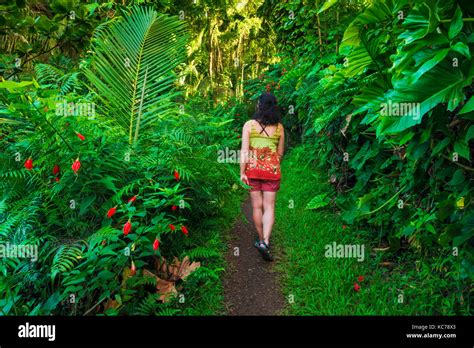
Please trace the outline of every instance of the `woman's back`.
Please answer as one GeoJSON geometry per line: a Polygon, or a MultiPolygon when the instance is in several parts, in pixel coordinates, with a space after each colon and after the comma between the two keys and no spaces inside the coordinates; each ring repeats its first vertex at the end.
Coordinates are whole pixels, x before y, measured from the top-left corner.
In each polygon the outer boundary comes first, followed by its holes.
{"type": "Polygon", "coordinates": [[[256,120],[252,120],[250,126],[249,159],[246,170],[247,176],[250,178],[256,178],[266,180],[278,180],[280,177],[280,162],[277,150],[281,135],[281,126],[279,123],[276,125],[263,125],[256,120]]]}

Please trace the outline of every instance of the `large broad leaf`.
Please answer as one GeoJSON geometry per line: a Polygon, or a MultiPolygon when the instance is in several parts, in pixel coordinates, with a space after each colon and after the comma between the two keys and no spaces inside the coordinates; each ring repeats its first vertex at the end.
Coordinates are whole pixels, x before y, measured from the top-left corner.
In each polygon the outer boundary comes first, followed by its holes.
{"type": "Polygon", "coordinates": [[[399,73],[403,73],[408,70],[412,70],[412,66],[420,66],[437,55],[439,51],[431,47],[449,47],[449,40],[443,35],[435,32],[429,34],[423,38],[416,41],[408,45],[401,41],[397,48],[397,53],[394,57],[394,60],[392,70],[396,78],[400,78],[396,75],[399,73]]]}
{"type": "Polygon", "coordinates": [[[360,13],[347,28],[344,33],[340,48],[341,49],[347,46],[357,46],[360,42],[360,33],[364,31],[364,29],[358,29],[364,26],[376,23],[382,23],[388,20],[392,20],[394,16],[398,11],[401,8],[407,3],[407,0],[401,0],[397,1],[389,0],[379,0],[374,2],[360,13]]]}
{"type": "Polygon", "coordinates": [[[394,90],[387,93],[386,98],[388,104],[394,105],[403,106],[405,111],[411,111],[395,115],[393,114],[380,117],[380,122],[376,135],[400,132],[417,124],[421,123],[422,117],[435,107],[441,103],[448,103],[448,111],[453,111],[464,98],[463,87],[468,86],[472,80],[472,68],[466,77],[460,69],[454,69],[448,64],[439,64],[426,73],[414,83],[411,83],[411,77],[408,75],[399,80],[392,81],[394,84],[394,90]],[[407,105],[411,106],[409,109],[407,105]]]}
{"type": "Polygon", "coordinates": [[[445,48],[447,49],[442,49],[438,51],[437,51],[431,59],[425,61],[421,66],[414,74],[410,75],[411,83],[415,83],[421,76],[434,67],[439,63],[446,57],[450,50],[449,48],[445,48]]]}
{"type": "Polygon", "coordinates": [[[99,108],[101,112],[116,120],[128,135],[129,144],[136,141],[140,127],[151,126],[156,120],[170,113],[174,109],[170,100],[175,93],[172,88],[175,80],[173,69],[185,59],[187,37],[183,21],[176,18],[158,14],[155,10],[145,7],[133,7],[130,14],[126,15],[122,20],[100,30],[94,40],[92,62],[90,66],[84,68],[84,72],[97,96],[103,104],[99,108]]]}
{"type": "Polygon", "coordinates": [[[374,64],[374,69],[378,70],[380,66],[384,66],[382,61],[377,64],[378,58],[385,48],[386,44],[389,39],[389,35],[384,35],[370,36],[366,34],[360,34],[360,41],[359,45],[354,47],[347,58],[347,66],[343,71],[346,77],[353,77],[364,71],[368,67],[372,64],[374,64]]]}
{"type": "Polygon", "coordinates": [[[403,26],[406,30],[398,37],[405,40],[405,44],[409,44],[424,37],[435,30],[440,22],[436,10],[436,3],[433,1],[425,1],[418,4],[414,8],[403,22],[403,26]]]}

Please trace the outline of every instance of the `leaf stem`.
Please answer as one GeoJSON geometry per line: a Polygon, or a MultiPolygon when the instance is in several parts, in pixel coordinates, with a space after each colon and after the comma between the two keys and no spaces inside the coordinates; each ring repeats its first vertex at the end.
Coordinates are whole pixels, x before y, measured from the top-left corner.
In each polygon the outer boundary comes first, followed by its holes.
{"type": "Polygon", "coordinates": [[[32,104],[37,111],[37,112],[43,116],[45,120],[48,124],[62,140],[70,150],[71,152],[75,152],[73,148],[70,145],[60,133],[47,118],[36,106],[34,103],[35,102],[30,103],[32,104]]]}

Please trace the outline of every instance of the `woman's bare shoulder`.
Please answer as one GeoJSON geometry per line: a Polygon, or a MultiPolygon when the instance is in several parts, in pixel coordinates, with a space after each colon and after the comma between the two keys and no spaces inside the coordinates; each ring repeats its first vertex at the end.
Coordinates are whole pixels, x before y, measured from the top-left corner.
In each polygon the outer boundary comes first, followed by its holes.
{"type": "Polygon", "coordinates": [[[254,121],[255,120],[251,119],[245,122],[243,127],[246,128],[250,128],[254,121]]]}

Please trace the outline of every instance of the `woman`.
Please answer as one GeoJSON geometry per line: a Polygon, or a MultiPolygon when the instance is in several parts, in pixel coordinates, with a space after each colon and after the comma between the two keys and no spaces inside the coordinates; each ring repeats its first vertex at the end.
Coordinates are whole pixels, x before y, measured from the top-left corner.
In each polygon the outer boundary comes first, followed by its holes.
{"type": "Polygon", "coordinates": [[[253,219],[258,235],[255,246],[266,261],[273,261],[273,257],[270,251],[270,237],[274,221],[274,211],[276,194],[280,187],[280,164],[284,149],[284,129],[280,122],[281,117],[275,96],[269,93],[265,93],[260,96],[253,119],[246,122],[243,127],[242,138],[240,173],[242,182],[252,187],[250,193],[253,211],[253,219]]]}

